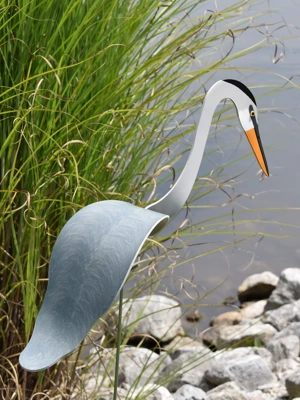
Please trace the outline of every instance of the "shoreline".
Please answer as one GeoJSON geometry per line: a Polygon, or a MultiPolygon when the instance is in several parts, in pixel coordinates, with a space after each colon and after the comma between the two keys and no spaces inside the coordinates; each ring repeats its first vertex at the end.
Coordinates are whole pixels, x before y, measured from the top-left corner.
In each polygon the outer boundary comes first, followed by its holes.
{"type": "MultiPolygon", "coordinates": [[[[211,327],[202,332],[199,341],[189,337],[184,333],[181,321],[182,311],[178,302],[166,296],[154,295],[125,301],[123,308],[123,335],[129,334],[139,339],[139,347],[129,346],[122,347],[118,385],[118,397],[124,399],[175,400],[288,400],[300,398],[300,268],[289,268],[282,271],[279,277],[268,271],[250,276],[239,286],[237,293],[241,305],[233,311],[223,313],[212,319],[211,327]],[[145,342],[140,346],[142,337],[152,338],[156,346],[155,352],[145,347],[145,342]]],[[[105,382],[103,366],[114,365],[114,349],[107,349],[104,351],[94,352],[95,362],[98,368],[93,377],[87,377],[86,388],[92,392],[98,394],[100,400],[112,399],[112,388],[109,388],[113,379],[112,374],[105,382]]],[[[148,348],[152,344],[148,340],[148,348]]]]}

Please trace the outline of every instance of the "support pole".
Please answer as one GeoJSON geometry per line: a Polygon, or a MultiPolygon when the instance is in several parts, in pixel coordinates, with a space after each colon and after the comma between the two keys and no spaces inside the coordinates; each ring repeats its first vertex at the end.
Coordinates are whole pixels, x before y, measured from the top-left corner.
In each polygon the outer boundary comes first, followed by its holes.
{"type": "Polygon", "coordinates": [[[120,291],[119,298],[119,311],[118,322],[117,343],[116,360],[115,371],[114,392],[113,400],[117,400],[118,377],[119,369],[120,346],[121,346],[122,326],[122,313],[123,293],[123,287],[120,291]]]}

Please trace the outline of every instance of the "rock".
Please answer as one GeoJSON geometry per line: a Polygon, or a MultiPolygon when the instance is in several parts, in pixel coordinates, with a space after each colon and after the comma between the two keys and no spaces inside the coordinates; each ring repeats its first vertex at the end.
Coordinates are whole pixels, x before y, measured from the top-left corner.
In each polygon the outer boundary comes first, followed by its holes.
{"type": "Polygon", "coordinates": [[[206,398],[206,393],[202,390],[201,389],[188,384],[181,386],[173,395],[174,400],[205,400],[206,398]]]}
{"type": "Polygon", "coordinates": [[[283,338],[288,336],[295,335],[299,338],[300,338],[300,322],[293,322],[295,323],[291,323],[279,332],[275,334],[272,340],[276,340],[280,338],[283,338]]]}
{"type": "Polygon", "coordinates": [[[237,347],[239,348],[230,349],[226,351],[221,351],[215,352],[216,356],[216,361],[226,365],[227,363],[231,363],[248,356],[255,355],[259,356],[265,360],[271,370],[275,367],[274,366],[272,355],[268,350],[262,347],[237,347]]]}
{"type": "MultiPolygon", "coordinates": [[[[98,349],[95,347],[90,350],[89,358],[87,362],[90,367],[87,376],[90,382],[89,385],[101,388],[108,388],[111,384],[114,379],[115,355],[115,349],[112,348],[98,349]]],[[[83,381],[84,388],[87,384],[87,383],[83,381]]]]}
{"type": "Polygon", "coordinates": [[[248,399],[251,400],[272,400],[271,397],[264,393],[260,390],[255,390],[255,391],[248,393],[247,394],[248,399]]]}
{"type": "Polygon", "coordinates": [[[229,312],[226,312],[221,314],[216,317],[213,318],[211,322],[211,325],[215,327],[218,326],[231,325],[235,325],[239,323],[241,321],[242,317],[241,313],[238,311],[233,311],[229,312]]]}
{"type": "Polygon", "coordinates": [[[288,323],[295,322],[300,322],[300,300],[299,300],[292,303],[284,305],[276,309],[266,312],[265,317],[264,315],[263,321],[270,324],[276,328],[277,330],[281,330],[286,327],[288,323]]]}
{"type": "MultiPolygon", "coordinates": [[[[76,386],[72,392],[71,399],[82,399],[82,388],[84,388],[85,398],[89,398],[93,399],[97,397],[98,399],[99,393],[107,396],[106,399],[110,398],[111,393],[108,388],[111,382],[111,380],[97,374],[88,373],[80,374],[80,385],[76,385],[76,386]]],[[[118,393],[121,399],[125,398],[127,391],[118,387],[118,393]]],[[[59,398],[56,400],[64,400],[63,398],[59,398]]]]}
{"type": "Polygon", "coordinates": [[[240,309],[242,309],[250,306],[251,305],[256,303],[258,301],[247,301],[240,304],[240,309]]]}
{"type": "MultiPolygon", "coordinates": [[[[157,378],[161,375],[161,371],[168,365],[172,363],[171,359],[165,352],[159,355],[146,348],[138,348],[129,346],[124,348],[120,355],[118,385],[130,384],[128,386],[136,385],[141,386],[150,383],[154,383],[157,378]]],[[[104,375],[106,376],[108,380],[114,380],[115,355],[115,349],[110,349],[111,351],[106,350],[103,357],[97,361],[95,356],[95,365],[93,369],[95,374],[104,375]]]]}
{"type": "Polygon", "coordinates": [[[262,322],[262,318],[260,317],[256,317],[258,318],[248,319],[242,319],[239,325],[244,325],[242,326],[248,325],[252,325],[250,326],[254,325],[263,323],[262,322]]]}
{"type": "Polygon", "coordinates": [[[197,352],[202,351],[206,353],[208,349],[206,347],[202,346],[185,346],[185,347],[178,349],[173,352],[172,352],[169,354],[172,359],[173,360],[174,360],[180,356],[185,353],[194,354],[199,353],[197,352]],[[201,349],[203,350],[200,350],[201,349]]]}
{"type": "Polygon", "coordinates": [[[279,278],[270,271],[266,271],[259,274],[255,274],[248,277],[241,284],[238,289],[238,296],[241,303],[247,301],[256,300],[267,299],[275,288],[278,283],[279,278]]]}
{"type": "Polygon", "coordinates": [[[274,360],[274,361],[278,361],[284,359],[290,358],[294,358],[298,357],[300,349],[300,345],[299,338],[295,335],[291,335],[289,336],[283,337],[275,340],[271,340],[268,344],[267,342],[266,348],[272,353],[274,360]]]}
{"type": "Polygon", "coordinates": [[[209,382],[215,385],[219,385],[226,382],[234,382],[242,389],[249,391],[253,391],[259,389],[259,386],[272,382],[276,382],[277,378],[272,372],[267,362],[261,357],[257,355],[248,355],[243,357],[226,360],[221,357],[218,360],[217,365],[213,368],[208,369],[205,373],[205,379],[209,382]]]}
{"type": "MultiPolygon", "coordinates": [[[[153,295],[151,296],[146,296],[134,299],[127,299],[123,305],[123,329],[132,330],[132,335],[149,335],[162,342],[168,342],[178,335],[183,334],[183,330],[181,322],[181,309],[178,302],[168,297],[159,295],[153,295]],[[134,324],[134,330],[131,329],[134,324]]],[[[115,318],[119,317],[116,310],[115,318]]]]}
{"type": "Polygon", "coordinates": [[[217,347],[218,338],[221,332],[222,327],[214,327],[207,329],[201,334],[201,338],[203,342],[203,344],[212,349],[216,349],[217,347]]]}
{"type": "Polygon", "coordinates": [[[213,352],[206,348],[202,349],[201,347],[195,347],[193,351],[186,351],[179,356],[170,364],[166,366],[162,373],[166,379],[170,377],[171,381],[168,385],[169,392],[176,392],[182,385],[189,384],[198,387],[206,391],[211,387],[205,382],[204,373],[209,367],[213,368],[216,364],[215,356],[213,352]]]}
{"type": "Polygon", "coordinates": [[[140,386],[145,384],[154,382],[160,375],[163,369],[172,362],[170,357],[168,355],[164,354],[159,355],[146,348],[141,348],[129,347],[122,352],[120,356],[119,379],[119,385],[123,382],[129,383],[131,385],[136,384],[140,386]]]}
{"type": "Polygon", "coordinates": [[[268,300],[262,300],[255,302],[241,309],[240,311],[242,319],[253,319],[259,317],[264,313],[264,309],[266,305],[267,301],[268,300]]]}
{"type": "MultiPolygon", "coordinates": [[[[104,390],[96,394],[100,397],[96,397],[99,399],[97,400],[111,400],[113,397],[114,390],[113,388],[109,388],[109,389],[104,390]]],[[[128,399],[127,395],[128,391],[122,388],[117,388],[117,398],[120,399],[128,399]]]]}
{"type": "Polygon", "coordinates": [[[205,400],[249,400],[249,399],[246,392],[242,391],[234,382],[229,382],[221,385],[209,391],[205,400]]]}
{"type": "Polygon", "coordinates": [[[198,322],[203,319],[203,315],[201,314],[199,310],[196,309],[196,310],[190,312],[185,315],[185,317],[186,321],[191,322],[198,322]]]}
{"type": "Polygon", "coordinates": [[[168,390],[168,389],[162,386],[160,386],[149,396],[146,398],[149,400],[174,400],[173,396],[171,394],[168,390]]]}
{"type": "Polygon", "coordinates": [[[252,346],[259,342],[260,344],[264,344],[271,340],[273,336],[278,332],[273,326],[252,320],[242,320],[239,325],[227,326],[217,326],[206,330],[202,335],[202,342],[213,350],[227,348],[233,345],[238,346],[252,346]]]}
{"type": "Polygon", "coordinates": [[[280,360],[275,364],[275,371],[280,381],[284,382],[285,383],[286,378],[294,371],[298,369],[300,369],[300,363],[294,359],[292,358],[288,358],[280,360]]]}
{"type": "Polygon", "coordinates": [[[195,339],[185,336],[177,336],[168,344],[163,346],[164,350],[170,352],[170,355],[172,359],[176,358],[183,351],[186,349],[190,349],[192,347],[204,347],[202,343],[195,339]],[[179,353],[177,353],[177,350],[179,350],[179,353]]]}
{"type": "Polygon", "coordinates": [[[291,399],[293,399],[300,396],[300,368],[289,375],[286,380],[286,388],[289,395],[291,399]]]}
{"type": "Polygon", "coordinates": [[[251,346],[255,345],[257,341],[263,345],[270,341],[277,332],[275,328],[268,324],[258,323],[252,325],[248,324],[242,325],[226,326],[219,330],[216,340],[216,349],[222,349],[227,348],[233,345],[241,347],[242,346],[251,346]]]}
{"type": "Polygon", "coordinates": [[[167,388],[154,384],[147,384],[142,387],[135,388],[134,390],[130,390],[127,395],[127,399],[134,400],[141,397],[144,399],[151,400],[174,400],[174,398],[168,390],[167,388]]]}
{"type": "Polygon", "coordinates": [[[292,302],[300,299],[300,268],[288,268],[283,270],[279,278],[278,284],[268,300],[265,311],[272,310],[282,306],[282,305],[292,303],[292,302]]]}
{"type": "Polygon", "coordinates": [[[91,396],[93,394],[97,394],[100,388],[103,389],[108,383],[108,381],[106,381],[106,385],[104,385],[102,384],[103,380],[103,377],[101,376],[88,376],[84,384],[84,386],[85,392],[91,396]]]}
{"type": "Polygon", "coordinates": [[[238,297],[234,295],[235,296],[229,296],[224,299],[222,303],[225,306],[231,306],[237,303],[238,301],[238,297]]]}
{"type": "Polygon", "coordinates": [[[276,382],[275,384],[273,383],[265,385],[259,388],[265,395],[269,396],[270,400],[287,400],[288,398],[288,394],[285,385],[284,385],[280,382],[276,382]]]}

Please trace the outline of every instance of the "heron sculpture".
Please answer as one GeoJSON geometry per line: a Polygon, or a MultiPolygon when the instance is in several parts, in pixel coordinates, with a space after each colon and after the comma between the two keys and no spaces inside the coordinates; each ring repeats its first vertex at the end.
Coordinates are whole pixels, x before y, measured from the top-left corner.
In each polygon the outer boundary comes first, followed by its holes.
{"type": "Polygon", "coordinates": [[[22,367],[29,371],[39,371],[49,367],[74,350],[85,337],[93,325],[109,308],[121,290],[135,260],[147,237],[157,232],[167,223],[169,219],[178,213],[187,200],[196,178],[202,158],[214,111],[221,100],[228,98],[234,103],[239,119],[262,171],[268,176],[268,168],[259,134],[256,101],[250,90],[243,84],[235,80],[221,80],[214,84],[206,95],[194,143],[185,166],[178,179],[168,193],[155,203],[143,208],[121,201],[110,200],[93,203],[81,209],[64,226],[57,239],[53,249],[50,261],[48,286],[43,303],[37,317],[32,337],[20,356],[19,360],[22,367]]]}

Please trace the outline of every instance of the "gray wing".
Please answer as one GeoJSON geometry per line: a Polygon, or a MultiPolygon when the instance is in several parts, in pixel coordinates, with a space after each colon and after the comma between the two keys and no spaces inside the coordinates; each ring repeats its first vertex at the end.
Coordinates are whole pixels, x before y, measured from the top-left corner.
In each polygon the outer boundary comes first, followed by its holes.
{"type": "Polygon", "coordinates": [[[120,201],[104,201],[89,205],[78,212],[69,220],[60,233],[54,246],[50,261],[48,286],[43,304],[37,318],[32,336],[28,344],[20,356],[20,364],[25,370],[36,371],[47,368],[57,362],[60,358],[73,351],[84,338],[95,322],[108,310],[124,283],[134,261],[140,249],[155,226],[168,220],[168,216],[120,201]]]}

